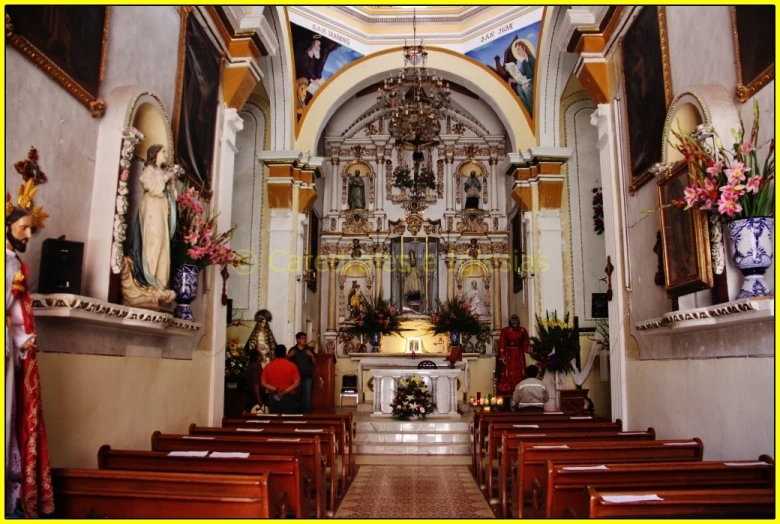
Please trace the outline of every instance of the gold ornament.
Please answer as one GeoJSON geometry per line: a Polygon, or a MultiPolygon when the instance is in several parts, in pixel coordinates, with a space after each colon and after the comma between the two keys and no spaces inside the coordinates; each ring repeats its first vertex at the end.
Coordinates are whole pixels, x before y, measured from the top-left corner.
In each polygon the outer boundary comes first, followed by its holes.
{"type": "Polygon", "coordinates": [[[13,203],[11,201],[11,196],[9,192],[6,192],[5,214],[6,218],[10,216],[12,214],[13,210],[13,203]]]}
{"type": "Polygon", "coordinates": [[[20,186],[19,195],[17,202],[18,207],[25,210],[29,210],[32,206],[32,200],[37,192],[38,188],[35,186],[32,178],[20,186]]]}

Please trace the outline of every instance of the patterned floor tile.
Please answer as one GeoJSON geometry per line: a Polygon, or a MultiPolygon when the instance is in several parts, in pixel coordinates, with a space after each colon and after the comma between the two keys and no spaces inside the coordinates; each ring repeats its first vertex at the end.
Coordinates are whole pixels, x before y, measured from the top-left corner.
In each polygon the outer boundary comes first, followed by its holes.
{"type": "Polygon", "coordinates": [[[398,466],[362,465],[353,482],[335,514],[335,518],[494,518],[493,513],[474,480],[467,466],[398,466]]]}

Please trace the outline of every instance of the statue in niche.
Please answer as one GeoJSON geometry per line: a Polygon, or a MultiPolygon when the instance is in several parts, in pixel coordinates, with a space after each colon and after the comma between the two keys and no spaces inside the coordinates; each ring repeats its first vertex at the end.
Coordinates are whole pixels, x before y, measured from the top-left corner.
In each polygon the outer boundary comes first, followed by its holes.
{"type": "Polygon", "coordinates": [[[485,306],[480,293],[478,289],[478,285],[476,280],[471,280],[471,290],[469,294],[468,302],[471,306],[471,309],[474,314],[479,316],[487,314],[485,310],[485,306]]]}
{"type": "Polygon", "coordinates": [[[272,317],[272,313],[265,308],[256,312],[254,319],[256,324],[247,341],[244,349],[245,353],[253,349],[257,350],[260,362],[264,365],[271,361],[274,357],[274,349],[277,345],[271,329],[270,324],[272,317]]]}
{"type": "Polygon", "coordinates": [[[482,185],[476,175],[476,171],[472,170],[469,176],[464,183],[464,187],[466,194],[465,209],[479,209],[479,202],[482,190],[482,185]]]}
{"type": "Polygon", "coordinates": [[[479,255],[479,249],[477,243],[477,239],[471,239],[470,244],[470,246],[468,252],[468,256],[472,258],[473,259],[477,259],[479,255]]]}
{"type": "Polygon", "coordinates": [[[360,248],[360,244],[358,239],[353,239],[353,245],[351,254],[351,258],[355,259],[363,257],[362,256],[362,252],[360,248]]]}
{"type": "Polygon", "coordinates": [[[349,196],[348,201],[349,205],[349,209],[365,209],[365,198],[364,183],[359,170],[355,170],[354,174],[349,177],[349,196]]]}
{"type": "Polygon", "coordinates": [[[350,318],[356,318],[362,309],[365,301],[365,298],[357,281],[353,279],[353,283],[348,295],[348,309],[350,312],[350,318]]]}
{"type": "Polygon", "coordinates": [[[176,294],[168,289],[171,262],[170,251],[171,240],[176,230],[176,201],[177,195],[174,181],[182,169],[177,166],[169,167],[166,148],[159,143],[149,147],[143,171],[139,179],[144,191],[135,224],[129,251],[130,256],[125,258],[125,266],[122,272],[122,291],[124,305],[155,308],[162,304],[169,303],[174,300],[176,294]]]}
{"type": "Polygon", "coordinates": [[[420,312],[420,308],[422,295],[422,286],[421,269],[417,262],[417,255],[413,249],[409,249],[409,264],[403,275],[403,289],[407,307],[418,313],[420,312]]]}

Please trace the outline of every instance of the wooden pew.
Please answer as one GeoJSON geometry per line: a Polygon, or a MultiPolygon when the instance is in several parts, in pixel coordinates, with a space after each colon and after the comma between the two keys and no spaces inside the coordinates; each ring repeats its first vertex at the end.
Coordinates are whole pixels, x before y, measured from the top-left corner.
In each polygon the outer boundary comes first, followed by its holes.
{"type": "Polygon", "coordinates": [[[475,412],[472,426],[474,451],[473,464],[474,469],[477,473],[477,480],[482,487],[486,482],[482,460],[487,449],[487,437],[490,424],[494,422],[505,423],[530,424],[559,422],[564,423],[579,423],[586,424],[596,422],[607,422],[609,421],[592,415],[578,416],[566,415],[561,412],[493,412],[483,413],[475,412]]]}
{"type": "Polygon", "coordinates": [[[293,438],[317,435],[320,439],[321,451],[325,457],[326,468],[330,468],[330,476],[331,508],[335,508],[335,502],[339,490],[337,477],[336,448],[336,439],[333,427],[307,428],[271,426],[265,427],[235,428],[199,427],[194,423],[189,426],[189,435],[199,436],[238,437],[242,438],[267,437],[293,438]]]}
{"type": "Polygon", "coordinates": [[[524,516],[524,504],[526,499],[530,498],[537,511],[541,511],[546,488],[546,470],[548,461],[558,464],[568,465],[609,463],[688,462],[701,461],[703,456],[703,446],[700,439],[688,440],[647,440],[572,442],[528,442],[510,443],[510,449],[515,448],[517,455],[517,466],[512,489],[512,515],[519,517],[524,516]]]}
{"type": "Polygon", "coordinates": [[[115,471],[80,469],[52,469],[52,481],[55,498],[55,517],[61,518],[266,518],[270,516],[267,484],[269,473],[249,475],[227,475],[134,471],[115,471]]]}
{"type": "Polygon", "coordinates": [[[244,428],[249,429],[279,427],[284,428],[301,428],[303,433],[309,431],[313,432],[318,428],[333,428],[336,440],[335,452],[337,456],[341,457],[341,490],[346,489],[351,452],[344,420],[323,420],[285,417],[283,418],[262,418],[249,419],[241,418],[235,419],[223,418],[222,428],[244,428]]]}
{"type": "Polygon", "coordinates": [[[662,491],[647,490],[637,491],[628,491],[600,490],[589,486],[588,493],[590,499],[589,518],[651,518],[655,519],[670,518],[727,518],[732,519],[775,518],[775,496],[774,489],[725,489],[662,491]],[[632,502],[610,502],[604,498],[612,497],[639,496],[656,497],[662,500],[648,500],[632,502]]]}
{"type": "Polygon", "coordinates": [[[585,466],[564,465],[547,461],[547,472],[545,511],[543,516],[547,518],[584,517],[588,515],[590,501],[586,489],[589,485],[599,490],[642,491],[657,489],[664,490],[733,489],[772,489],[774,485],[774,465],[772,459],[763,454],[758,461],[649,463],[614,463],[585,466]]]}
{"type": "MultiPolygon", "coordinates": [[[[314,484],[313,489],[315,497],[315,518],[325,517],[326,503],[328,499],[325,483],[324,468],[320,453],[321,448],[319,436],[313,436],[289,438],[283,437],[245,437],[167,434],[155,431],[152,436],[152,451],[196,451],[247,452],[251,454],[272,455],[284,455],[297,454],[304,469],[304,476],[310,472],[314,484]]],[[[333,510],[335,503],[335,493],[329,508],[333,510]]]]}
{"type": "Polygon", "coordinates": [[[346,444],[350,458],[348,474],[351,478],[356,473],[355,456],[355,450],[356,424],[353,420],[353,416],[351,412],[335,414],[314,413],[312,414],[272,414],[243,412],[241,418],[249,420],[262,420],[266,419],[275,420],[305,420],[328,421],[339,421],[343,422],[346,435],[346,444]]]}
{"type": "Polygon", "coordinates": [[[113,450],[107,445],[103,445],[98,452],[98,469],[105,470],[148,471],[230,474],[251,475],[265,471],[271,474],[268,481],[268,496],[273,508],[271,516],[275,518],[286,518],[289,510],[298,518],[312,518],[313,501],[304,496],[304,483],[298,455],[284,455],[274,456],[253,454],[246,458],[202,457],[170,456],[168,452],[124,450],[113,450]]]}
{"type": "Polygon", "coordinates": [[[651,427],[646,431],[627,432],[603,431],[567,433],[549,432],[545,434],[537,433],[524,434],[520,433],[504,433],[502,441],[502,456],[499,468],[499,495],[502,511],[506,514],[508,502],[507,498],[509,493],[508,480],[512,479],[513,492],[516,479],[524,480],[525,471],[520,469],[522,465],[518,463],[516,476],[510,477],[513,465],[518,458],[520,445],[524,442],[532,442],[538,445],[565,445],[570,442],[619,442],[655,440],[655,431],[651,427]]]}
{"type": "MultiPolygon", "coordinates": [[[[488,495],[492,496],[492,484],[493,460],[497,459],[504,432],[529,434],[533,433],[572,433],[606,431],[618,432],[622,430],[622,422],[619,418],[616,422],[602,421],[588,421],[584,423],[580,420],[560,420],[540,422],[534,421],[519,421],[514,420],[509,423],[493,421],[488,424],[486,462],[482,467],[483,473],[487,478],[488,495]]],[[[479,457],[481,465],[483,457],[479,457]]]]}

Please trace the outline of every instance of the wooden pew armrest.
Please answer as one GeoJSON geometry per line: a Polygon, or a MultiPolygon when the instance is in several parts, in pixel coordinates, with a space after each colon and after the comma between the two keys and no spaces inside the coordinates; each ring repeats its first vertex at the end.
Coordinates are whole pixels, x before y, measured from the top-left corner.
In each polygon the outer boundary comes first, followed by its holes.
{"type": "Polygon", "coordinates": [[[570,507],[566,507],[564,510],[564,514],[566,518],[580,518],[576,512],[575,510],[570,507]]]}
{"type": "Polygon", "coordinates": [[[544,494],[544,490],[542,485],[535,476],[532,482],[532,501],[535,511],[540,512],[542,511],[541,505],[544,494]]]}
{"type": "Polygon", "coordinates": [[[277,518],[286,518],[288,509],[288,493],[285,491],[281,491],[276,495],[274,503],[277,516],[277,518]]]}

